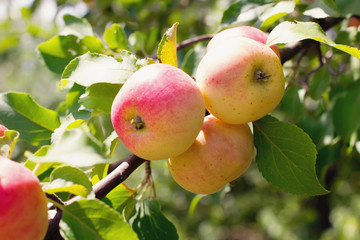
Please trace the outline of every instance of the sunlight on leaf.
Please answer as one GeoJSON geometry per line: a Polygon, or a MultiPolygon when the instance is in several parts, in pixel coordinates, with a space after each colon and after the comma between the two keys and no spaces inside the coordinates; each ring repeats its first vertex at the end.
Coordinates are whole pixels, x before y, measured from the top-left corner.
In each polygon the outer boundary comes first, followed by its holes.
{"type": "Polygon", "coordinates": [[[160,62],[172,65],[176,67],[177,67],[177,38],[176,40],[177,33],[176,35],[177,30],[178,22],[175,22],[172,27],[168,29],[162,38],[159,45],[158,50],[157,56],[160,62]]]}

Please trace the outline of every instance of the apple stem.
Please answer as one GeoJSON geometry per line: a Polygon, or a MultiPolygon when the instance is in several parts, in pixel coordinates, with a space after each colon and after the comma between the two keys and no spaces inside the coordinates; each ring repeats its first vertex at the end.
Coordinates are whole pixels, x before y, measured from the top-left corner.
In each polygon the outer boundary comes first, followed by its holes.
{"type": "Polygon", "coordinates": [[[135,118],[131,119],[130,123],[134,125],[137,130],[139,130],[143,128],[144,128],[145,124],[140,116],[135,116],[135,118]]]}
{"type": "Polygon", "coordinates": [[[258,68],[255,72],[255,75],[256,81],[260,83],[267,82],[271,76],[272,75],[265,75],[267,74],[263,71],[259,69],[258,68]]]}

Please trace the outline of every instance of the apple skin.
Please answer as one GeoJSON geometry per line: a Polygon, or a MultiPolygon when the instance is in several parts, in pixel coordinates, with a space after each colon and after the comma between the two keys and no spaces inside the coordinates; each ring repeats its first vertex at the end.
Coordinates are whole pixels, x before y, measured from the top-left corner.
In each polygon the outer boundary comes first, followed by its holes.
{"type": "MultiPolygon", "coordinates": [[[[222,45],[226,39],[230,39],[242,37],[249,38],[262,43],[266,44],[268,36],[267,33],[266,33],[259,29],[251,26],[237,26],[239,27],[235,27],[227,29],[226,29],[216,34],[209,42],[207,46],[207,51],[216,47],[218,47],[222,45]]],[[[270,47],[277,55],[280,59],[280,53],[278,47],[275,45],[271,45],[270,47]]]]}
{"type": "Polygon", "coordinates": [[[251,163],[254,156],[254,145],[252,132],[247,124],[234,125],[225,123],[211,115],[205,117],[203,126],[196,140],[190,148],[179,156],[173,158],[169,158],[167,162],[171,174],[175,181],[183,188],[193,193],[200,194],[211,194],[220,191],[225,185],[241,176],[247,170],[251,163]]]}
{"type": "Polygon", "coordinates": [[[196,82],[203,94],[205,101],[206,107],[211,114],[223,121],[233,124],[241,124],[254,121],[264,116],[273,110],[280,102],[284,93],[285,82],[283,70],[280,60],[274,52],[267,46],[254,40],[246,38],[226,39],[223,48],[215,48],[208,52],[201,60],[198,66],[196,76],[196,82]]]}
{"type": "Polygon", "coordinates": [[[4,136],[4,132],[7,130],[8,130],[4,125],[0,124],[0,137],[4,136]]]}
{"type": "Polygon", "coordinates": [[[182,70],[171,65],[159,63],[155,63],[144,67],[135,72],[127,81],[120,90],[114,100],[111,111],[111,118],[114,129],[125,146],[134,154],[142,158],[149,160],[158,160],[165,159],[179,155],[192,145],[197,135],[201,129],[205,114],[205,104],[202,94],[193,79],[182,70]]]}
{"type": "Polygon", "coordinates": [[[48,218],[47,199],[40,185],[38,178],[28,169],[20,163],[10,160],[4,157],[0,156],[0,239],[5,240],[12,240],[16,239],[27,240],[42,240],[46,235],[48,224],[48,218]]]}

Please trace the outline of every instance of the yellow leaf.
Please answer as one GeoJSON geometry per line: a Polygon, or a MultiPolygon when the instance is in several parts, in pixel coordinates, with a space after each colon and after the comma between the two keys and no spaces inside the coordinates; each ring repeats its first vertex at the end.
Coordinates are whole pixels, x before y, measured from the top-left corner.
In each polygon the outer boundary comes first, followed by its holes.
{"type": "Polygon", "coordinates": [[[176,35],[177,27],[179,23],[177,22],[173,24],[173,26],[166,31],[161,40],[159,45],[158,50],[157,56],[160,62],[163,63],[169,64],[174,66],[177,67],[177,44],[176,35]]]}

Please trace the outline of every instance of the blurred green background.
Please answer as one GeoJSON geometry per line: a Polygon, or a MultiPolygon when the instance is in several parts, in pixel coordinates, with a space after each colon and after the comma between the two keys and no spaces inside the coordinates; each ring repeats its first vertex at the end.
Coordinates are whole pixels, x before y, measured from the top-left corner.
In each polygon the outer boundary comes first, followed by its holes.
{"type": "MultiPolygon", "coordinates": [[[[312,197],[287,194],[270,185],[261,175],[254,162],[244,175],[217,194],[206,196],[200,196],[189,193],[179,187],[172,179],[168,172],[164,161],[157,161],[152,164],[157,196],[162,205],[162,209],[177,228],[181,239],[198,240],[220,240],[224,239],[261,240],[265,239],[308,240],[355,240],[360,239],[360,163],[359,150],[349,151],[346,142],[340,141],[336,144],[319,148],[319,158],[330,164],[325,168],[326,174],[319,174],[320,180],[331,193],[324,196],[312,197]]],[[[223,13],[235,1],[227,0],[194,1],[184,0],[141,1],[137,0],[88,0],[84,1],[70,0],[0,0],[0,92],[11,91],[27,92],[41,105],[48,108],[56,109],[66,94],[57,88],[61,76],[52,73],[45,67],[36,49],[37,45],[56,35],[61,28],[63,14],[69,14],[86,18],[93,27],[95,34],[101,38],[105,28],[113,23],[122,23],[133,52],[139,57],[154,56],[163,33],[175,22],[179,22],[178,35],[178,42],[197,36],[216,32],[220,24],[223,13]]],[[[303,126],[312,137],[317,135],[309,130],[309,121],[320,121],[320,118],[310,118],[312,102],[301,102],[301,107],[290,96],[284,100],[292,101],[289,108],[284,101],[278,110],[279,115],[303,126]]],[[[179,51],[179,65],[191,75],[194,73],[196,60],[188,61],[188,59],[200,56],[192,53],[204,51],[206,41],[179,51]]],[[[144,173],[143,165],[125,183],[131,187],[136,187],[140,182],[144,173]]],[[[311,68],[317,64],[312,57],[307,57],[296,73],[301,76],[302,70],[311,68]]],[[[342,55],[334,56],[334,65],[341,61],[345,68],[349,66],[350,57],[342,55]]],[[[285,69],[289,77],[297,59],[286,62],[285,69]]],[[[349,1],[337,1],[344,9],[349,1]]],[[[349,68],[348,75],[360,74],[352,72],[354,68],[349,68]]],[[[16,153],[20,157],[21,151],[16,153]]],[[[300,87],[295,85],[296,90],[300,87]]]]}

